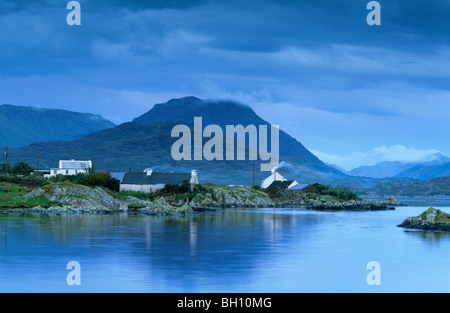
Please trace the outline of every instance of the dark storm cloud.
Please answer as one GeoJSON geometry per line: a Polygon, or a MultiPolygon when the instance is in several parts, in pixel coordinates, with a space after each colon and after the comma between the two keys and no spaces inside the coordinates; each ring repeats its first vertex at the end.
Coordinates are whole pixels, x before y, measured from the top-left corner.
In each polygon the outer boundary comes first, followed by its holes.
{"type": "Polygon", "coordinates": [[[199,5],[203,4],[207,2],[207,0],[191,0],[187,1],[179,0],[110,0],[106,1],[96,0],[86,0],[92,7],[103,8],[112,8],[110,9],[119,8],[126,8],[132,10],[162,9],[187,9],[199,5]]]}
{"type": "Polygon", "coordinates": [[[264,117],[278,124],[295,125],[289,130],[317,150],[328,147],[341,140],[363,146],[369,137],[377,137],[377,144],[414,144],[414,138],[430,137],[436,143],[446,141],[434,134],[445,134],[450,132],[448,102],[450,79],[450,0],[380,0],[382,26],[372,28],[366,22],[368,0],[237,0],[159,1],[79,0],[82,11],[82,26],[73,27],[66,25],[66,0],[48,0],[22,1],[2,0],[0,4],[0,54],[2,101],[16,104],[49,106],[103,114],[118,123],[126,121],[148,110],[150,105],[178,95],[194,95],[202,97],[231,98],[253,105],[264,117]],[[380,132],[373,125],[381,125],[388,129],[394,124],[403,126],[398,141],[388,131],[380,132]],[[308,114],[308,118],[299,124],[296,117],[308,114]],[[425,122],[434,127],[418,127],[425,122]],[[77,93],[65,97],[75,89],[77,93]],[[278,104],[274,112],[272,106],[278,104]]]}

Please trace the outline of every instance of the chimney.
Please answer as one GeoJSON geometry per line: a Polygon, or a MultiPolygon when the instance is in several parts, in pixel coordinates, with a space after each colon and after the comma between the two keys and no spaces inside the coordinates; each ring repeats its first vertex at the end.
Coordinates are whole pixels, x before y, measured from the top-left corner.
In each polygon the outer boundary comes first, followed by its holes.
{"type": "Polygon", "coordinates": [[[195,185],[199,184],[199,183],[197,175],[197,170],[192,170],[191,173],[191,177],[190,181],[191,185],[195,185]]]}

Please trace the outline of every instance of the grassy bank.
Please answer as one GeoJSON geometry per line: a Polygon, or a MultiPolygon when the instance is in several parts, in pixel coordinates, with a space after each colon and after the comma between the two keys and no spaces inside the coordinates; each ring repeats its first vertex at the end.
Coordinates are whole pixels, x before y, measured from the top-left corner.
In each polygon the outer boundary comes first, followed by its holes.
{"type": "Polygon", "coordinates": [[[24,196],[29,193],[35,189],[35,187],[29,187],[21,185],[15,184],[17,183],[0,182],[0,209],[26,208],[39,206],[44,207],[49,207],[58,204],[50,201],[44,197],[32,197],[27,199],[26,200],[24,196]]]}

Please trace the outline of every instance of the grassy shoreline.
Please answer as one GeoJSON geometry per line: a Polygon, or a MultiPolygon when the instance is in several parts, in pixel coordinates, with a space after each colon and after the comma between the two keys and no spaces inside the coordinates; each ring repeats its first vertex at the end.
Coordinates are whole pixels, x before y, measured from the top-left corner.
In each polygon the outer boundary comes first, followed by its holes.
{"type": "Polygon", "coordinates": [[[306,193],[296,190],[283,190],[279,188],[262,189],[257,186],[222,186],[211,184],[199,185],[192,191],[189,182],[178,185],[167,185],[162,189],[150,194],[139,192],[111,190],[104,185],[98,186],[88,186],[75,183],[68,180],[60,181],[54,181],[36,177],[13,177],[0,175],[0,210],[18,210],[35,209],[39,211],[44,209],[55,210],[59,207],[64,211],[67,207],[71,210],[97,211],[102,210],[111,212],[128,210],[132,212],[157,212],[161,214],[165,212],[171,213],[179,211],[198,211],[231,207],[235,208],[240,207],[303,207],[314,210],[371,210],[386,209],[386,205],[359,199],[346,187],[333,188],[321,185],[323,193],[306,193]]]}

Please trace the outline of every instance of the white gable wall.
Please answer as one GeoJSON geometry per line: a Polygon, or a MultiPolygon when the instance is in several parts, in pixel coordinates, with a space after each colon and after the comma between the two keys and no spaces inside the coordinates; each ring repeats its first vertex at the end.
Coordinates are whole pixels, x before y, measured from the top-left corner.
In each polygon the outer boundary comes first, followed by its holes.
{"type": "Polygon", "coordinates": [[[287,179],[285,178],[280,174],[275,171],[272,174],[262,181],[261,186],[261,188],[267,188],[275,181],[286,181],[287,179]]]}

